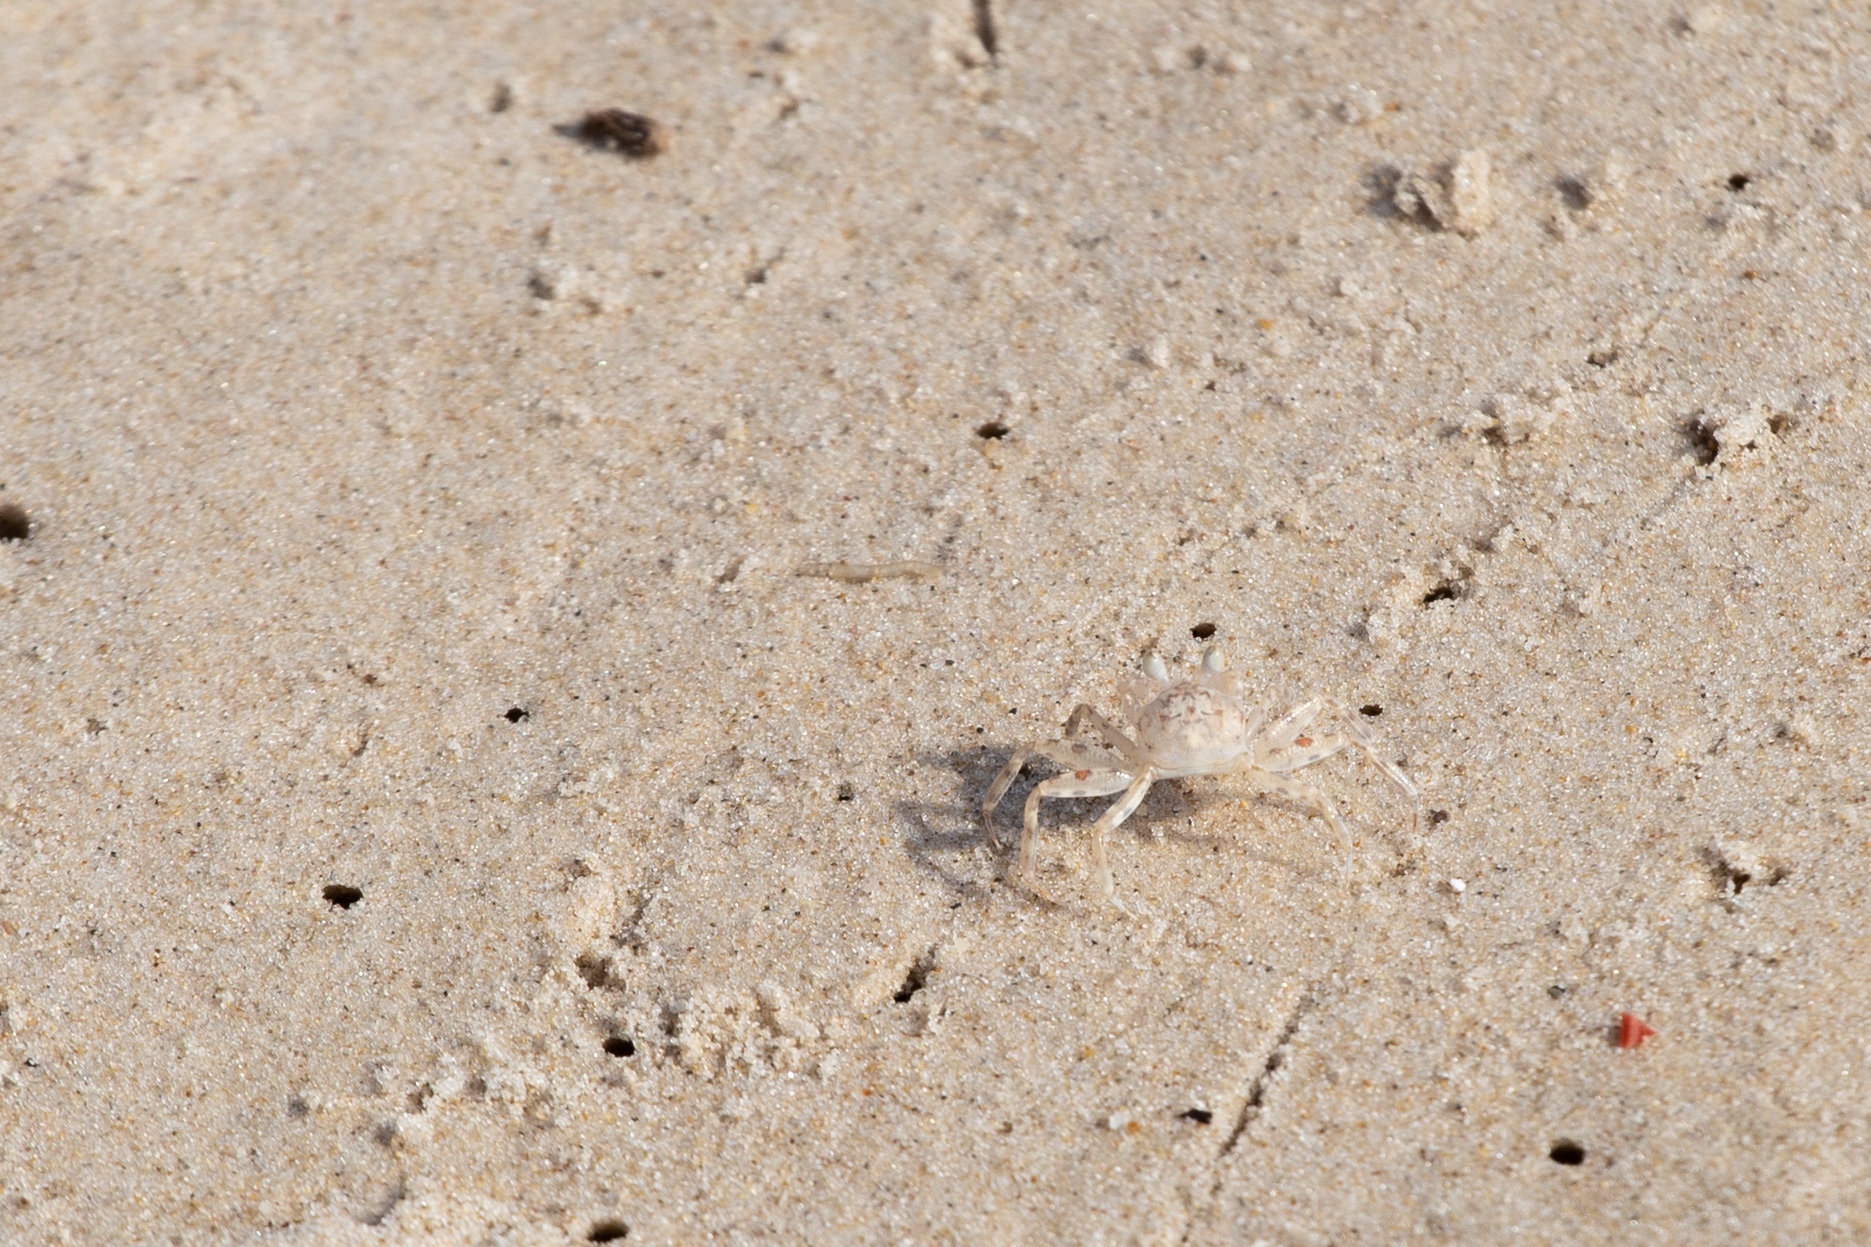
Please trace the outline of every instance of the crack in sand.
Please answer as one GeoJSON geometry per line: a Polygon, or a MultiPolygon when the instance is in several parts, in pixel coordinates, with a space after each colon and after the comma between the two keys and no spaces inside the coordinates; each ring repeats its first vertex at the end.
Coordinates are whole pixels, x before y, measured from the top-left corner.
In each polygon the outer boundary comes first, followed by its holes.
{"type": "Polygon", "coordinates": [[[1212,1163],[1212,1178],[1203,1206],[1198,1206],[1192,1201],[1186,1212],[1184,1228],[1177,1241],[1186,1247],[1200,1222],[1204,1206],[1211,1209],[1219,1199],[1226,1180],[1224,1164],[1262,1112],[1272,1077],[1287,1064],[1287,1054],[1306,1013],[1315,1006],[1310,983],[1300,994],[1249,1087],[1234,1124],[1212,1163]]]}
{"type": "MultiPolygon", "coordinates": [[[[1313,1003],[1309,989],[1300,996],[1250,1088],[1233,1128],[1217,1156],[1217,1163],[1231,1154],[1262,1109],[1270,1080],[1284,1065],[1287,1051],[1298,1030],[1303,1016],[1313,1003]]],[[[1220,1182],[1218,1177],[1214,1193],[1219,1191],[1220,1182]]]]}

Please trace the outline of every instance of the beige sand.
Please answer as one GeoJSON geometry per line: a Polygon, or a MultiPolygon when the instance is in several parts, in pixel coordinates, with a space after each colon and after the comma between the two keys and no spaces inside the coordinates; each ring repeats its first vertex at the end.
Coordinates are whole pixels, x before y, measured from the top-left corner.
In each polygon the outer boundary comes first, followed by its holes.
{"type": "Polygon", "coordinates": [[[460,6],[10,0],[0,8],[0,498],[32,523],[0,555],[0,1242],[37,1243],[1583,1243],[1871,1242],[1864,722],[1871,642],[1867,373],[1871,21],[1852,5],[1091,3],[460,6]],[[1425,792],[1421,827],[1371,766],[1318,767],[1358,839],[1345,884],[1330,831],[1307,810],[1219,780],[1162,786],[1111,843],[1122,911],[1097,903],[1084,832],[1103,802],[1048,805],[1037,899],[974,808],[1008,750],[1098,702],[1152,649],[1186,671],[1206,624],[1270,702],[1318,690],[1360,705],[1425,792]],[[567,132],[605,106],[647,113],[671,129],[669,151],[635,160],[567,132]],[[897,577],[796,575],[803,564],[939,564],[897,577]],[[1636,1051],[1611,1043],[1626,1009],[1660,1032],[1636,1051]]]}

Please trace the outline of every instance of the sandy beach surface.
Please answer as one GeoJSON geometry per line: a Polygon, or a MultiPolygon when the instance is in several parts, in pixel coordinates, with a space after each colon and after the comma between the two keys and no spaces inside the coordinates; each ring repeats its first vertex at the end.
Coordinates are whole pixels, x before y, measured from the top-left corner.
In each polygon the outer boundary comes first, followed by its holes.
{"type": "Polygon", "coordinates": [[[1867,927],[1871,567],[1871,13],[1853,4],[937,0],[729,5],[6,0],[0,18],[0,1232],[6,1244],[1121,1243],[1863,1243],[1871,1241],[1871,931],[1867,927]],[[1150,654],[1186,677],[1213,644],[1271,711],[1326,696],[1422,789],[1414,804],[1354,749],[1304,770],[1345,816],[1349,853],[1313,805],[1228,777],[1160,783],[1108,841],[1116,896],[1100,896],[1089,831],[1109,799],[1046,802],[1033,873],[1015,869],[1022,801],[1053,764],[1036,760],[987,828],[979,804],[1013,749],[1054,738],[1080,701],[1109,712],[1150,654]],[[1656,1033],[1620,1047],[1624,1013],[1656,1033]]]}

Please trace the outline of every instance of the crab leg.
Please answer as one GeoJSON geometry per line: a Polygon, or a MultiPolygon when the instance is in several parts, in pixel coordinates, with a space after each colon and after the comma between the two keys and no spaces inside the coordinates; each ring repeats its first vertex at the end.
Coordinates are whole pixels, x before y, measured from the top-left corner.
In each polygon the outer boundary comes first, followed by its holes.
{"type": "Polygon", "coordinates": [[[1157,770],[1147,767],[1130,782],[1123,798],[1109,807],[1093,826],[1091,833],[1093,855],[1101,898],[1109,902],[1116,892],[1104,844],[1105,835],[1119,826],[1135,811],[1158,777],[1157,770]]]}
{"type": "Polygon", "coordinates": [[[1420,824],[1421,798],[1419,789],[1397,765],[1377,752],[1377,739],[1375,733],[1347,716],[1343,716],[1346,735],[1412,802],[1412,835],[1416,834],[1420,824]]]}
{"type": "MultiPolygon", "coordinates": [[[[1073,772],[1097,772],[1125,769],[1125,760],[1112,752],[1084,742],[1055,741],[1032,744],[1015,751],[985,793],[982,803],[982,817],[984,828],[993,836],[993,813],[1029,759],[1035,754],[1044,757],[1073,772]]],[[[1101,792],[1086,795],[1108,795],[1101,792]]]]}
{"type": "MultiPolygon", "coordinates": [[[[1025,804],[1018,870],[1019,877],[1031,888],[1035,881],[1036,847],[1040,801],[1049,798],[1078,798],[1104,796],[1129,789],[1140,801],[1139,783],[1146,792],[1150,775],[1135,779],[1128,773],[1118,770],[1082,770],[1048,778],[1033,789],[1025,804]]],[[[1137,804],[1127,796],[1103,816],[1094,828],[1094,853],[1104,883],[1110,885],[1110,872],[1097,831],[1115,810],[1123,809],[1126,816],[1137,804]]]]}
{"type": "Polygon", "coordinates": [[[1283,750],[1294,744],[1310,724],[1317,720],[1326,709],[1328,703],[1322,698],[1313,698],[1294,707],[1268,727],[1262,736],[1261,753],[1263,757],[1283,750]]]}
{"type": "Polygon", "coordinates": [[[1253,767],[1246,771],[1249,780],[1263,791],[1287,797],[1314,807],[1329,824],[1337,836],[1342,853],[1341,872],[1348,870],[1353,847],[1347,828],[1324,792],[1316,787],[1259,767],[1253,767]]]}
{"type": "Polygon", "coordinates": [[[1064,734],[1068,738],[1077,734],[1087,722],[1096,729],[1107,745],[1121,756],[1132,769],[1139,769],[1147,764],[1147,760],[1137,746],[1123,730],[1089,704],[1081,703],[1075,709],[1065,725],[1064,734]]]}
{"type": "Polygon", "coordinates": [[[984,828],[993,840],[993,816],[995,809],[1024,766],[1034,750],[1030,747],[1015,750],[989,787],[982,800],[981,815],[984,828]]]}
{"type": "Polygon", "coordinates": [[[1348,748],[1353,742],[1343,734],[1310,738],[1310,744],[1304,747],[1296,747],[1278,755],[1264,758],[1259,764],[1263,769],[1281,774],[1288,774],[1325,760],[1348,748]]]}
{"type": "Polygon", "coordinates": [[[1342,723],[1344,735],[1366,755],[1403,792],[1413,800],[1421,798],[1416,786],[1395,763],[1377,752],[1379,740],[1375,732],[1354,718],[1340,706],[1333,709],[1342,723]]]}

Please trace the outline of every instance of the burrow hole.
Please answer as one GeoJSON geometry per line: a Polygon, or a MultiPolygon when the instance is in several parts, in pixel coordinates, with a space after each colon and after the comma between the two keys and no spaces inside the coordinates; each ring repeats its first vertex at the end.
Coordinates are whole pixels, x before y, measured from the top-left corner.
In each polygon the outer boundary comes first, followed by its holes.
{"type": "Polygon", "coordinates": [[[1548,1154],[1551,1160],[1561,1165],[1576,1166],[1583,1164],[1586,1157],[1586,1149],[1577,1142],[1567,1139],[1560,1139],[1552,1144],[1548,1154]]]}
{"type": "Polygon", "coordinates": [[[363,894],[361,889],[348,885],[332,884],[324,887],[321,894],[324,900],[341,909],[347,910],[361,900],[363,894]]]}
{"type": "Polygon", "coordinates": [[[1460,596],[1457,586],[1452,582],[1444,582],[1439,584],[1426,593],[1422,599],[1422,606],[1427,607],[1439,602],[1456,600],[1460,596]]]}
{"type": "Polygon", "coordinates": [[[612,1218],[597,1220],[589,1228],[585,1236],[587,1242],[603,1243],[623,1240],[629,1233],[629,1227],[623,1221],[612,1218]]]}
{"type": "Polygon", "coordinates": [[[1450,813],[1444,809],[1433,809],[1429,811],[1429,821],[1431,826],[1438,826],[1449,821],[1450,817],[1450,813]]]}
{"type": "Polygon", "coordinates": [[[628,1036],[614,1035],[605,1039],[602,1044],[603,1051],[612,1057],[621,1058],[626,1058],[634,1056],[636,1050],[634,1042],[628,1036]]]}
{"type": "Polygon", "coordinates": [[[22,541],[27,539],[31,532],[31,522],[29,514],[16,503],[0,504],[0,541],[22,541]]]}
{"type": "Polygon", "coordinates": [[[1190,629],[1192,637],[1198,640],[1207,640],[1214,636],[1217,631],[1217,625],[1211,622],[1203,622],[1195,625],[1190,629]]]}
{"type": "Polygon", "coordinates": [[[1688,445],[1688,449],[1698,466],[1707,466],[1714,463],[1720,452],[1720,443],[1713,429],[1700,414],[1684,422],[1680,427],[1688,445]]]}
{"type": "Polygon", "coordinates": [[[1747,188],[1751,183],[1753,179],[1751,174],[1744,172],[1736,172],[1727,178],[1727,185],[1732,192],[1739,192],[1747,188]]]}
{"type": "Polygon", "coordinates": [[[1207,1109],[1199,1108],[1192,1108],[1183,1112],[1180,1116],[1199,1125],[1209,1125],[1213,1119],[1213,1112],[1207,1109]]]}
{"type": "Polygon", "coordinates": [[[901,985],[893,995],[893,999],[896,1003],[903,1004],[909,1003],[917,993],[925,988],[927,976],[933,966],[927,957],[917,959],[911,964],[901,985]]]}
{"type": "Polygon", "coordinates": [[[1374,703],[1369,703],[1360,707],[1359,712],[1362,715],[1368,717],[1378,717],[1383,713],[1383,709],[1381,705],[1374,703]]]}
{"type": "Polygon", "coordinates": [[[840,802],[850,802],[855,800],[856,794],[855,785],[848,781],[839,783],[836,791],[835,799],[840,802]]]}
{"type": "Polygon", "coordinates": [[[514,706],[505,712],[503,717],[510,723],[516,724],[530,718],[530,711],[518,706],[514,706]]]}
{"type": "Polygon", "coordinates": [[[610,957],[588,950],[578,954],[574,959],[574,968],[589,988],[599,989],[611,984],[611,962],[610,957]]]}
{"type": "Polygon", "coordinates": [[[1718,888],[1725,894],[1739,895],[1749,883],[1762,882],[1771,887],[1779,885],[1790,877],[1790,872],[1786,868],[1777,866],[1767,871],[1760,879],[1750,870],[1717,855],[1712,864],[1718,888]]]}
{"type": "Polygon", "coordinates": [[[1011,431],[1010,426],[998,420],[992,420],[979,425],[976,429],[976,435],[981,438],[991,440],[998,440],[1007,437],[1011,431]]]}

